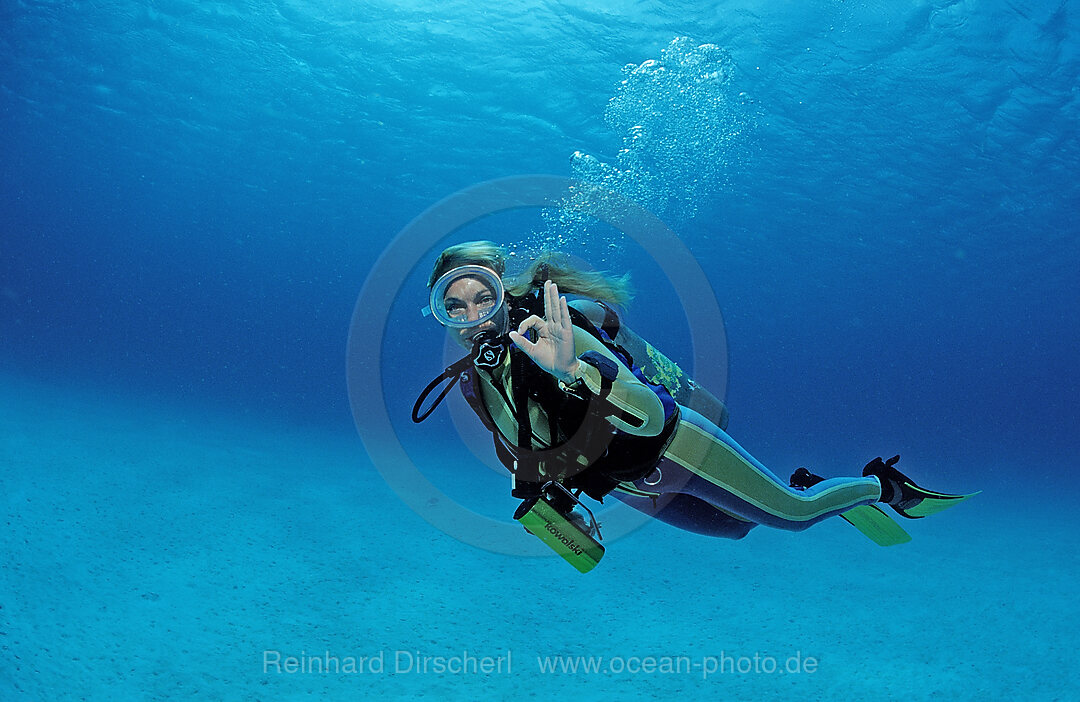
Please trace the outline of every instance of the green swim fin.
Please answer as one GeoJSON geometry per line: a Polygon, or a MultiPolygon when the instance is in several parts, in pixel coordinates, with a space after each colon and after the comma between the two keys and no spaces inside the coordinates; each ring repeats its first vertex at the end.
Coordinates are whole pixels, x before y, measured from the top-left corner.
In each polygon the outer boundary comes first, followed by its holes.
{"type": "Polygon", "coordinates": [[[980,493],[978,492],[967,494],[948,494],[931,491],[917,486],[910,482],[905,482],[902,487],[904,498],[899,504],[893,506],[894,510],[905,517],[913,519],[922,518],[942,511],[958,504],[980,493]]]}
{"type": "Polygon", "coordinates": [[[900,515],[912,519],[922,518],[939,512],[956,505],[979,493],[963,494],[950,494],[931,491],[917,485],[907,476],[894,467],[901,457],[897,455],[884,462],[880,456],[864,466],[863,475],[876,477],[880,482],[882,490],[881,501],[887,503],[900,515]]]}
{"type": "Polygon", "coordinates": [[[839,515],[861,532],[880,546],[891,546],[909,542],[912,538],[903,528],[877,505],[863,505],[851,509],[839,515]]]}

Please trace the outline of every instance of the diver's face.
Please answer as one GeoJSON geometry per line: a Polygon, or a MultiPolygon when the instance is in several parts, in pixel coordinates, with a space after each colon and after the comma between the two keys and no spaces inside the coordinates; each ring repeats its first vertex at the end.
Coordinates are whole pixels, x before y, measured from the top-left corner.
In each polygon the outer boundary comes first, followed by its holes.
{"type": "MultiPolygon", "coordinates": [[[[497,301],[496,294],[486,285],[477,278],[463,277],[453,282],[447,289],[443,301],[447,313],[456,320],[473,321],[489,314],[497,301]]],[[[506,316],[504,310],[501,311],[477,326],[450,330],[456,341],[465,348],[471,349],[475,337],[482,332],[492,330],[498,334],[506,316]]]]}

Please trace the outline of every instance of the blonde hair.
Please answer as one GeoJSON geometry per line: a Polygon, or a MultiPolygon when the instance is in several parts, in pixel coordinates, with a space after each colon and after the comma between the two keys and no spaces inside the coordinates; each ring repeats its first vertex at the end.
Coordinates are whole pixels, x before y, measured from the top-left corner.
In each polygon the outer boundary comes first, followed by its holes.
{"type": "Polygon", "coordinates": [[[506,265],[506,249],[490,241],[471,241],[449,247],[440,254],[435,263],[428,282],[428,288],[432,287],[439,278],[448,271],[464,265],[481,265],[494,271],[500,278],[504,277],[506,265]]]}
{"type": "Polygon", "coordinates": [[[506,277],[506,249],[490,241],[471,241],[449,247],[442,252],[435,263],[428,284],[429,288],[447,271],[463,265],[482,265],[494,271],[503,279],[507,294],[517,297],[523,295],[535,288],[542,287],[545,280],[550,279],[558,285],[560,292],[600,300],[613,305],[625,305],[632,299],[632,292],[629,273],[617,277],[602,271],[585,271],[574,266],[567,255],[557,251],[542,251],[521,273],[506,277]]]}

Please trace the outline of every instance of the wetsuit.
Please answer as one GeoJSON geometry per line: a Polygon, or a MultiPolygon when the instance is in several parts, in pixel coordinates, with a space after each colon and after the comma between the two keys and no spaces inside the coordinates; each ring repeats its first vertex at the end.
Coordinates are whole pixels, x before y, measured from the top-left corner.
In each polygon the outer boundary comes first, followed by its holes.
{"type": "MultiPolygon", "coordinates": [[[[593,351],[617,365],[618,374],[607,382],[595,364],[581,362],[582,380],[567,388],[542,370],[531,376],[531,382],[544,388],[528,388],[529,449],[544,457],[529,475],[504,452],[499,453],[511,470],[519,470],[515,495],[526,496],[544,480],[557,479],[598,499],[608,494],[659,519],[691,531],[730,538],[741,538],[757,523],[796,532],[859,505],[874,504],[880,497],[880,486],[876,477],[829,479],[800,492],[790,487],[742,448],[727,433],[701,415],[683,406],[668,412],[660,398],[591,333],[575,325],[575,352],[579,359],[593,351]],[[585,407],[603,408],[599,414],[605,430],[612,434],[603,457],[584,457],[589,451],[560,454],[547,450],[572,444],[585,407]],[[603,395],[607,404],[589,401],[603,395]]],[[[521,447],[509,355],[502,365],[490,370],[474,368],[475,408],[505,446],[521,447]]]]}

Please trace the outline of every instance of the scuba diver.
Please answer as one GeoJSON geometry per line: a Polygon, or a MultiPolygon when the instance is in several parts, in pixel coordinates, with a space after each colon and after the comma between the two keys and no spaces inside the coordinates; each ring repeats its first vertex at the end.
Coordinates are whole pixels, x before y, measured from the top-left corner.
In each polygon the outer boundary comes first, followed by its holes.
{"type": "Polygon", "coordinates": [[[427,386],[413,408],[413,421],[424,421],[457,383],[469,405],[492,434],[498,459],[510,471],[512,496],[523,500],[514,518],[583,573],[593,568],[604,554],[597,519],[581,499],[583,494],[601,503],[608,495],[669,524],[703,534],[739,540],[758,524],[797,532],[838,515],[880,545],[895,545],[911,538],[878,504],[886,504],[903,517],[917,519],[940,511],[971,497],[924,490],[896,468],[900,456],[870,460],[859,477],[822,478],[801,467],[785,483],[726,434],[728,412],[721,402],[686,376],[679,367],[621,323],[612,307],[629,301],[629,278],[578,270],[560,253],[542,253],[518,276],[506,277],[506,252],[491,241],[473,241],[449,247],[437,258],[429,280],[428,309],[468,353],[427,386]],[[445,383],[428,409],[420,411],[428,395],[445,383]],[[570,304],[564,294],[577,297],[570,304]]]}

